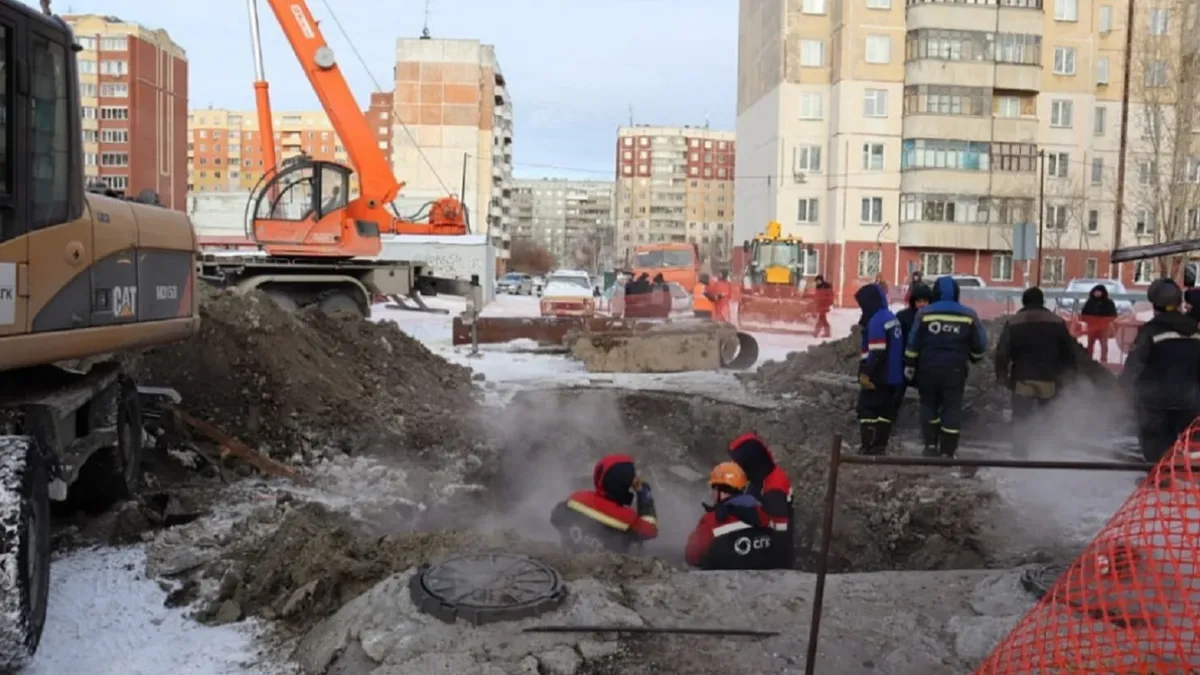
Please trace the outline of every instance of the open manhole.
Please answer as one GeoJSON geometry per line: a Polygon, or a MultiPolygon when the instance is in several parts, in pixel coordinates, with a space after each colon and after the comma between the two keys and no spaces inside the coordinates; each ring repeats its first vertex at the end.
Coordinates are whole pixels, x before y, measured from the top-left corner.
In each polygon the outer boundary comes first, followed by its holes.
{"type": "Polygon", "coordinates": [[[1066,571],[1068,566],[1061,564],[1046,564],[1026,569],[1023,573],[1020,580],[1022,587],[1036,598],[1040,600],[1046,595],[1056,582],[1066,571]]]}
{"type": "Polygon", "coordinates": [[[410,595],[415,605],[423,612],[448,623],[461,619],[474,625],[530,618],[558,608],[566,598],[566,589],[558,572],[544,563],[528,556],[504,553],[482,553],[455,557],[434,565],[423,564],[410,580],[410,595]]]}

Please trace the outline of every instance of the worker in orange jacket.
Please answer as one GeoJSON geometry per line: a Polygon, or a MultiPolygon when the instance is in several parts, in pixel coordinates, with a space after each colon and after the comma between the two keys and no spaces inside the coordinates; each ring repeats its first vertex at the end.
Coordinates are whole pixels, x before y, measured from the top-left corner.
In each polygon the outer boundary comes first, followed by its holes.
{"type": "Polygon", "coordinates": [[[716,309],[716,302],[718,298],[710,287],[710,276],[707,274],[701,274],[697,283],[693,290],[693,310],[695,318],[713,319],[716,309]]]}
{"type": "Polygon", "coordinates": [[[716,296],[714,317],[719,321],[726,322],[730,322],[730,314],[729,309],[733,288],[729,278],[729,271],[722,271],[717,281],[712,282],[710,287],[712,292],[716,296]]]}

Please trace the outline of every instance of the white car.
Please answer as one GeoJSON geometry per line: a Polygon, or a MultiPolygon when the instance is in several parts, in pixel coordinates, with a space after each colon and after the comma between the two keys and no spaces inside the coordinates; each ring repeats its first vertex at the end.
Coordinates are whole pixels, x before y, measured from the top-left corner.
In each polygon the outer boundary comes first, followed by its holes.
{"type": "Polygon", "coordinates": [[[542,316],[592,316],[595,311],[595,298],[589,275],[585,272],[574,270],[556,270],[547,277],[540,302],[540,312],[542,316]]]}
{"type": "Polygon", "coordinates": [[[954,279],[960,288],[986,288],[987,284],[982,277],[974,275],[958,274],[950,274],[951,278],[954,279]]]}
{"type": "Polygon", "coordinates": [[[497,281],[496,288],[497,293],[504,293],[516,295],[531,294],[533,290],[533,285],[532,276],[525,274],[512,272],[504,275],[497,281]]]}
{"type": "Polygon", "coordinates": [[[541,298],[546,282],[546,278],[543,276],[536,276],[532,278],[532,293],[541,298]]]}

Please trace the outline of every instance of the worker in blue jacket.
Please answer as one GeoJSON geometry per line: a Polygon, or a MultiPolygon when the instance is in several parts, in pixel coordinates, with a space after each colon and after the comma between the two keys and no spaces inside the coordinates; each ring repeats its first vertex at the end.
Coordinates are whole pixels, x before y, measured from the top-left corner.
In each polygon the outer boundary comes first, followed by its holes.
{"type": "Polygon", "coordinates": [[[880,455],[885,453],[901,398],[905,390],[903,353],[904,347],[902,326],[888,306],[887,295],[881,284],[873,283],[862,286],[855,294],[855,299],[862,312],[859,323],[862,329],[862,349],[859,373],[860,388],[857,406],[861,440],[861,454],[880,455]]]}
{"type": "Polygon", "coordinates": [[[957,283],[950,276],[941,276],[933,286],[933,302],[918,312],[905,352],[905,379],[916,384],[920,398],[920,416],[923,434],[925,456],[954,457],[958,447],[963,413],[964,396],[969,363],[980,361],[985,355],[987,340],[985,329],[975,311],[959,302],[960,292],[957,283]]]}

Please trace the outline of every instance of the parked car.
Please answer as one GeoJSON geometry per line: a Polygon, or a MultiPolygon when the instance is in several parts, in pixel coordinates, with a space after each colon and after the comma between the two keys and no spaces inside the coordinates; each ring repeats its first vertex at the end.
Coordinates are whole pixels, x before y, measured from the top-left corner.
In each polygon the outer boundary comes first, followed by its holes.
{"type": "MultiPolygon", "coordinates": [[[[951,278],[954,279],[960,288],[986,288],[987,284],[982,277],[974,275],[958,274],[950,274],[951,278]]],[[[936,281],[936,278],[929,281],[936,281]]]]}
{"type": "Polygon", "coordinates": [[[672,305],[671,312],[675,314],[679,313],[691,315],[693,311],[693,301],[692,294],[687,291],[683,286],[675,282],[668,282],[668,286],[670,290],[672,298],[672,305]]]}
{"type": "Polygon", "coordinates": [[[543,276],[534,276],[532,279],[532,291],[534,295],[541,297],[546,283],[546,278],[543,276]]]}
{"type": "Polygon", "coordinates": [[[498,280],[496,287],[497,293],[504,293],[516,295],[528,294],[532,294],[533,290],[533,280],[531,275],[520,273],[507,273],[498,280]]]}
{"type": "MultiPolygon", "coordinates": [[[[1127,294],[1128,291],[1121,281],[1107,278],[1077,278],[1070,281],[1065,288],[1066,292],[1088,294],[1096,285],[1104,285],[1110,295],[1127,294]]],[[[1056,308],[1066,310],[1077,311],[1082,310],[1083,305],[1086,301],[1086,298],[1061,298],[1056,308]]],[[[1131,300],[1114,298],[1114,303],[1119,314],[1130,313],[1134,311],[1134,304],[1131,300]]]]}
{"type": "Polygon", "coordinates": [[[589,276],[584,271],[564,269],[552,272],[547,278],[540,302],[540,312],[542,316],[592,316],[595,312],[596,300],[589,276]]]}

